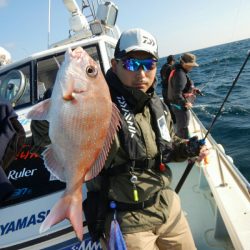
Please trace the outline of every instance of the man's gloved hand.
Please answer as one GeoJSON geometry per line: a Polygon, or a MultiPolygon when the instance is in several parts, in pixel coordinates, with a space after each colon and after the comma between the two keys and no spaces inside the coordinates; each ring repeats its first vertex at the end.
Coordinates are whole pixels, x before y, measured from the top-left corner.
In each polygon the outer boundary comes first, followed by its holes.
{"type": "Polygon", "coordinates": [[[171,162],[173,160],[172,158],[172,154],[173,150],[172,146],[168,145],[170,146],[166,146],[162,153],[162,160],[161,158],[162,163],[165,163],[163,164],[171,162]]]}
{"type": "MultiPolygon", "coordinates": [[[[199,140],[197,136],[194,136],[188,140],[187,145],[187,150],[190,157],[199,156],[200,156],[201,149],[203,149],[202,151],[204,151],[204,149],[203,147],[207,148],[205,144],[205,140],[201,139],[199,140]]],[[[203,159],[205,156],[202,157],[202,158],[203,159]]]]}
{"type": "Polygon", "coordinates": [[[95,224],[96,225],[88,225],[89,231],[91,237],[93,242],[95,242],[99,240],[104,234],[104,228],[105,222],[102,220],[97,220],[95,224]]]}
{"type": "MultiPolygon", "coordinates": [[[[97,241],[103,236],[104,232],[105,223],[105,219],[107,212],[108,205],[106,203],[108,202],[105,200],[103,200],[103,196],[101,195],[101,191],[88,191],[87,194],[87,199],[84,200],[82,206],[83,204],[83,209],[85,216],[89,233],[91,237],[93,242],[97,241]]],[[[105,198],[107,198],[106,195],[105,198]]]]}

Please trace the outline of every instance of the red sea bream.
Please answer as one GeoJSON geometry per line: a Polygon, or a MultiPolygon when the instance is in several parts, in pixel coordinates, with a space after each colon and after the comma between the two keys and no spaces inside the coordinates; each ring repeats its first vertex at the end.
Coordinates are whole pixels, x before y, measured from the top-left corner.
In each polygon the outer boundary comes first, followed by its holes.
{"type": "Polygon", "coordinates": [[[91,179],[97,175],[103,167],[112,141],[120,123],[120,117],[118,109],[112,102],[107,84],[99,66],[82,48],[78,47],[74,51],[68,50],[65,55],[65,59],[58,72],[51,98],[37,104],[28,114],[28,118],[36,120],[49,120],[49,134],[51,143],[42,154],[46,168],[56,177],[66,183],[66,188],[64,193],[60,199],[54,206],[40,228],[41,233],[46,231],[53,225],[58,223],[66,218],[70,220],[78,238],[82,241],[83,233],[82,184],[86,181],[91,179]]]}

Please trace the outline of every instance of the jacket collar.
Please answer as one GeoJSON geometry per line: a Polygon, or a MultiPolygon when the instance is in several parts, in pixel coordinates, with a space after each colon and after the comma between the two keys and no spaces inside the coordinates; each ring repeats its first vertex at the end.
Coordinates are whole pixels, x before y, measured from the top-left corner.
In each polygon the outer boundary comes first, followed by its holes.
{"type": "Polygon", "coordinates": [[[182,70],[187,74],[188,73],[183,67],[180,63],[179,63],[175,65],[175,69],[179,69],[182,70]]]}
{"type": "Polygon", "coordinates": [[[106,75],[106,79],[108,84],[110,88],[111,94],[113,89],[119,95],[123,95],[133,112],[134,113],[138,113],[142,111],[143,109],[148,103],[155,93],[154,87],[150,87],[148,91],[146,93],[140,90],[123,85],[119,78],[117,76],[112,70],[113,69],[109,69],[106,75]]]}

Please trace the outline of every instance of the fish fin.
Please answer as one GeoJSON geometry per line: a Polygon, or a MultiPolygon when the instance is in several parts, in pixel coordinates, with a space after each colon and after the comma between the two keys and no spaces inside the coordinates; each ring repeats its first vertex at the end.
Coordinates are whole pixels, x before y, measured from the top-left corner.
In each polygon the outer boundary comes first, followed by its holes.
{"type": "Polygon", "coordinates": [[[64,168],[60,162],[58,161],[57,157],[54,152],[55,152],[55,148],[54,150],[55,145],[51,144],[49,145],[48,145],[44,152],[43,150],[42,157],[43,157],[45,166],[50,173],[54,176],[61,181],[66,182],[66,179],[64,173],[64,168]]]}
{"type": "Polygon", "coordinates": [[[99,155],[94,164],[90,169],[85,176],[85,181],[87,181],[95,177],[99,174],[103,167],[107,158],[109,150],[110,150],[111,144],[114,138],[117,131],[120,127],[121,120],[120,113],[120,112],[114,103],[113,102],[112,109],[112,115],[110,123],[110,127],[109,127],[107,136],[102,149],[99,155]]]}
{"type": "Polygon", "coordinates": [[[78,239],[82,241],[83,235],[83,222],[82,199],[74,199],[74,197],[68,193],[64,192],[63,196],[60,199],[54,206],[51,210],[50,212],[41,225],[39,231],[39,233],[43,233],[50,229],[52,226],[64,220],[64,219],[68,219],[71,223],[78,239]]]}
{"type": "Polygon", "coordinates": [[[28,119],[37,120],[48,120],[49,119],[48,112],[50,107],[51,101],[50,97],[49,99],[43,100],[45,101],[40,102],[32,107],[32,109],[28,112],[26,116],[28,119]]]}

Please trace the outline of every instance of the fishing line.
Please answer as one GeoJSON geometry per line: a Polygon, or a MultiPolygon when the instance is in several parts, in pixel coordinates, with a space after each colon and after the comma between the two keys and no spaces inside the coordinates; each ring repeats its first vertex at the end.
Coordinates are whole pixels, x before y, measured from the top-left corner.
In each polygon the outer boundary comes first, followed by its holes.
{"type": "MultiPolygon", "coordinates": [[[[234,15],[232,15],[232,20],[233,26],[231,30],[231,34],[228,38],[227,40],[232,41],[236,40],[234,39],[237,28],[236,25],[238,23],[240,10],[241,9],[242,1],[239,3],[241,4],[237,3],[237,4],[234,15]]],[[[228,72],[226,72],[226,69],[230,67],[229,66],[230,56],[226,58],[225,56],[224,60],[225,58],[224,65],[223,64],[221,68],[223,69],[222,71],[222,75],[228,75],[228,72]]],[[[233,46],[234,46],[233,42],[231,42],[228,48],[229,51],[233,51],[233,46]]],[[[222,54],[225,54],[223,50],[222,48],[222,54]]],[[[221,58],[222,60],[224,59],[222,58],[221,58]]],[[[233,56],[234,58],[234,55],[233,56]]]]}
{"type": "MultiPolygon", "coordinates": [[[[205,89],[209,84],[213,82],[216,75],[217,75],[218,71],[222,74],[220,75],[228,75],[228,73],[226,73],[226,69],[229,67],[229,63],[230,57],[227,58],[225,57],[218,60],[216,57],[216,62],[214,66],[215,69],[213,74],[207,82],[198,86],[201,91],[205,89]],[[219,66],[221,60],[223,62],[220,68],[219,66]]],[[[229,40],[233,41],[235,36],[236,31],[238,30],[236,26],[238,23],[240,10],[242,9],[243,1],[240,1],[239,5],[237,2],[237,8],[235,8],[235,12],[236,11],[232,16],[234,17],[232,21],[233,25],[233,28],[230,36],[228,40],[229,40]]],[[[231,43],[229,49],[231,51],[232,51],[233,43],[231,43]],[[231,46],[231,50],[230,48],[231,46]]],[[[218,53],[225,54],[222,48],[221,49],[218,53]]]]}
{"type": "Polygon", "coordinates": [[[212,76],[213,77],[209,77],[211,78],[206,82],[198,86],[198,88],[201,90],[199,91],[203,91],[205,87],[206,88],[209,84],[211,82],[213,82],[213,80],[216,74],[216,72],[214,72],[212,76]]]}
{"type": "Polygon", "coordinates": [[[214,119],[213,119],[211,124],[206,133],[204,138],[203,139],[204,141],[210,132],[214,124],[218,118],[221,113],[222,109],[226,102],[233,89],[237,82],[239,77],[243,70],[248,60],[250,55],[250,51],[249,50],[246,58],[242,66],[241,67],[239,72],[233,82],[223,102],[214,119]]]}

